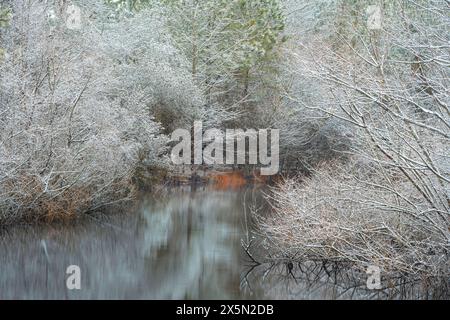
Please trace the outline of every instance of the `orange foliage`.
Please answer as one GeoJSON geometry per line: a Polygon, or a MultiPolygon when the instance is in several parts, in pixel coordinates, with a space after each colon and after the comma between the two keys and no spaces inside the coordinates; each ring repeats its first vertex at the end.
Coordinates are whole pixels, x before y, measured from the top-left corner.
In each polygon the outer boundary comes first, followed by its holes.
{"type": "Polygon", "coordinates": [[[256,171],[252,172],[250,175],[246,176],[242,170],[237,171],[216,173],[212,173],[207,176],[207,180],[212,181],[214,188],[219,190],[230,189],[238,189],[248,184],[263,184],[261,185],[276,183],[282,181],[281,176],[268,176],[262,175],[256,171]]]}
{"type": "Polygon", "coordinates": [[[243,172],[239,171],[234,171],[236,172],[222,173],[216,175],[212,175],[210,176],[214,182],[214,188],[221,190],[226,189],[237,189],[245,185],[246,185],[247,181],[244,177],[243,172]]]}

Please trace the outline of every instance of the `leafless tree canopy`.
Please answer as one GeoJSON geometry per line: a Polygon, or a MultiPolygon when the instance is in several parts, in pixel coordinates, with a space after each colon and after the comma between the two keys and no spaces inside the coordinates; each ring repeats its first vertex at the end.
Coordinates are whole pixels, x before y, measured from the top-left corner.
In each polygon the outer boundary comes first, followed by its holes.
{"type": "MultiPolygon", "coordinates": [[[[53,6],[41,1],[11,1],[10,5],[14,14],[9,27],[1,31],[2,44],[7,50],[0,64],[0,184],[0,210],[5,221],[32,215],[36,218],[47,216],[73,214],[125,199],[134,192],[130,179],[138,162],[144,159],[162,162],[158,157],[165,143],[164,136],[159,135],[160,125],[151,119],[148,106],[158,100],[171,99],[187,100],[194,105],[195,94],[171,89],[183,85],[187,80],[170,65],[170,57],[175,49],[156,33],[163,30],[156,19],[127,19],[119,23],[112,24],[107,20],[108,10],[96,1],[85,1],[86,9],[94,18],[80,30],[69,30],[63,22],[49,16],[49,11],[57,14],[66,10],[65,5],[53,6]],[[148,75],[164,75],[165,82],[147,81],[148,75]],[[154,28],[154,33],[141,33],[143,26],[154,28]],[[178,96],[173,96],[172,91],[179,92],[178,96]]],[[[183,89],[191,90],[187,84],[183,89]]]]}
{"type": "MultiPolygon", "coordinates": [[[[263,231],[280,252],[294,258],[330,259],[351,261],[360,266],[376,265],[387,271],[440,275],[449,273],[450,220],[449,175],[450,117],[449,108],[450,60],[448,3],[444,1],[396,1],[382,2],[382,28],[368,30],[364,14],[367,3],[363,1],[350,8],[338,0],[340,19],[336,22],[325,21],[327,30],[335,30],[332,35],[319,31],[325,26],[314,26],[312,32],[301,26],[291,32],[305,31],[297,36],[289,49],[291,77],[313,84],[317,91],[312,100],[302,87],[286,93],[286,98],[310,115],[323,118],[317,121],[323,127],[332,121],[337,125],[345,146],[337,151],[346,155],[346,160],[324,160],[312,170],[312,175],[300,182],[290,179],[274,190],[271,198],[275,215],[263,221],[263,231]]],[[[295,11],[294,6],[290,10],[298,19],[306,10],[295,11]]]]}

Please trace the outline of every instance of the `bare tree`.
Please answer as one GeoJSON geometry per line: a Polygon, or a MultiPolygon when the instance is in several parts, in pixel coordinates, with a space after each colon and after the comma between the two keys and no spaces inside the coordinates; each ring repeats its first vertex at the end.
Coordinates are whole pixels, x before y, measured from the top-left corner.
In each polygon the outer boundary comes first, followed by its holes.
{"type": "Polygon", "coordinates": [[[274,192],[273,198],[276,215],[263,222],[264,230],[279,248],[291,256],[352,261],[361,266],[378,265],[386,271],[399,271],[440,275],[449,273],[450,221],[449,178],[450,122],[449,69],[450,60],[448,4],[443,1],[400,1],[382,2],[383,25],[375,30],[367,28],[363,4],[360,11],[353,11],[348,15],[358,17],[353,21],[345,20],[337,27],[332,23],[334,41],[330,41],[330,35],[311,31],[299,47],[291,50],[296,65],[293,77],[313,82],[320,96],[313,100],[303,100],[303,92],[287,92],[287,98],[300,108],[326,119],[338,119],[342,130],[347,130],[349,139],[348,148],[339,151],[347,156],[347,163],[332,161],[317,167],[313,176],[299,184],[290,180],[274,192]]]}
{"type": "Polygon", "coordinates": [[[162,127],[153,119],[155,104],[164,103],[180,110],[181,106],[198,106],[201,98],[187,71],[182,68],[182,60],[165,35],[163,24],[151,15],[116,18],[109,8],[96,1],[85,0],[76,2],[81,11],[81,25],[68,25],[68,6],[58,2],[26,1],[7,1],[6,5],[12,9],[13,17],[9,27],[1,29],[2,46],[6,53],[0,63],[0,185],[0,208],[2,224],[20,218],[38,219],[44,217],[69,216],[128,199],[133,195],[134,188],[131,179],[137,166],[143,161],[160,166],[165,166],[164,150],[167,138],[160,134],[162,127]],[[142,32],[150,28],[153,32],[142,32]]]}

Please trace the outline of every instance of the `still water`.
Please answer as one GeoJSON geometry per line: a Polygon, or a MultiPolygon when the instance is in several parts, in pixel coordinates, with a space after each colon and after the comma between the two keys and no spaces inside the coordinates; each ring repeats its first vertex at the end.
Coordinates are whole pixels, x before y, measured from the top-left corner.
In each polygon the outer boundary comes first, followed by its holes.
{"type": "Polygon", "coordinates": [[[153,196],[144,197],[141,204],[129,213],[112,214],[105,217],[90,217],[69,225],[46,225],[19,227],[2,231],[0,235],[0,298],[34,298],[55,299],[98,298],[115,299],[124,298],[175,299],[238,298],[243,297],[240,288],[240,275],[242,271],[241,254],[242,221],[244,192],[183,189],[179,188],[157,198],[153,196]],[[78,265],[81,270],[81,290],[66,290],[66,268],[70,265],[78,265]]]}
{"type": "MultiPolygon", "coordinates": [[[[365,282],[365,275],[356,275],[357,285],[341,286],[342,277],[330,277],[330,271],[323,272],[320,266],[289,265],[282,261],[276,265],[268,264],[254,265],[241,244],[250,238],[252,229],[249,206],[257,206],[261,210],[261,192],[253,188],[234,190],[222,190],[178,188],[156,196],[146,195],[133,210],[101,216],[90,216],[71,224],[20,226],[0,231],[0,299],[247,299],[285,299],[391,298],[396,297],[358,289],[365,282]],[[78,265],[81,271],[81,290],[68,290],[66,286],[66,270],[69,265],[78,265]]],[[[413,288],[408,297],[421,298],[413,288]]],[[[252,256],[257,257],[259,252],[253,252],[252,256]]]]}

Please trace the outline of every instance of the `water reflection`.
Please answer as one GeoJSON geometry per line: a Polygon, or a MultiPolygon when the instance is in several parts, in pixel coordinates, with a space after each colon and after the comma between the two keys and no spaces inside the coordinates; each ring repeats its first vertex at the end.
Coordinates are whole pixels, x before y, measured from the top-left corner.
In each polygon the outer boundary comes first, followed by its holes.
{"type": "MultiPolygon", "coordinates": [[[[348,270],[326,266],[322,263],[295,264],[284,261],[254,265],[241,244],[241,240],[248,244],[252,238],[247,231],[252,229],[248,206],[255,206],[263,214],[266,210],[261,201],[261,192],[252,188],[244,188],[237,191],[204,189],[176,188],[160,196],[145,196],[138,208],[126,213],[111,214],[104,216],[90,216],[71,224],[61,225],[45,225],[9,228],[0,232],[0,299],[236,299],[241,298],[264,299],[337,299],[448,298],[449,286],[447,278],[443,284],[426,283],[410,284],[399,278],[387,291],[368,291],[365,286],[366,274],[349,274],[348,270]],[[81,269],[81,290],[66,290],[66,268],[70,265],[78,265],[81,269]]],[[[266,251],[253,245],[249,253],[259,261],[267,260],[266,251]]]]}
{"type": "Polygon", "coordinates": [[[367,285],[368,274],[359,270],[333,262],[315,261],[298,263],[287,262],[271,263],[265,263],[253,266],[247,273],[243,275],[242,286],[249,295],[262,296],[272,299],[343,299],[347,300],[356,299],[373,300],[410,299],[450,299],[450,284],[449,279],[442,277],[415,277],[393,276],[389,278],[381,277],[382,288],[378,290],[368,290],[367,285]]]}
{"type": "Polygon", "coordinates": [[[137,213],[111,215],[107,219],[96,217],[71,225],[20,227],[3,231],[0,244],[0,298],[43,298],[47,299],[68,298],[158,298],[191,299],[238,298],[242,296],[239,288],[240,270],[240,246],[241,230],[239,220],[242,215],[242,193],[231,191],[198,190],[194,192],[184,189],[178,189],[159,199],[146,198],[137,213]],[[67,266],[72,264],[80,265],[82,275],[82,290],[67,290],[65,284],[67,266]],[[47,247],[48,259],[43,249],[43,244],[47,247]]]}

